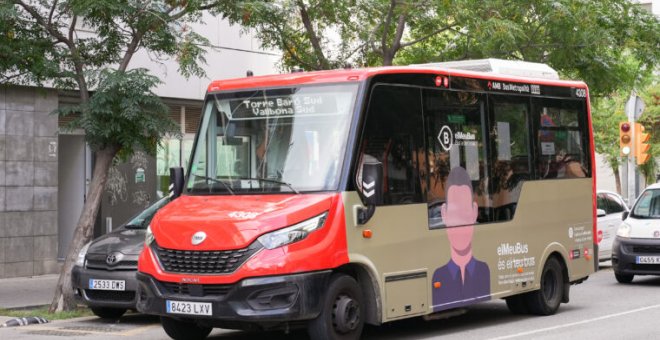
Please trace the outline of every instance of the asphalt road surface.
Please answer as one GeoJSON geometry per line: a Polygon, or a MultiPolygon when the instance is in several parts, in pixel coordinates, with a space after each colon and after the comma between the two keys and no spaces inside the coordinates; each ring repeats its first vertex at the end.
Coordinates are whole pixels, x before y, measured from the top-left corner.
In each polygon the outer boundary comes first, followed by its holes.
{"type": "MultiPolygon", "coordinates": [[[[638,276],[629,286],[617,283],[610,268],[602,267],[600,271],[590,277],[585,283],[571,287],[571,302],[562,305],[556,315],[544,317],[512,315],[503,300],[492,301],[470,307],[466,314],[443,320],[425,321],[419,318],[389,323],[378,327],[366,326],[362,339],[488,339],[493,340],[516,339],[643,339],[660,338],[660,330],[657,326],[660,319],[660,277],[638,276]]],[[[169,339],[160,326],[157,318],[131,313],[115,323],[108,323],[93,317],[72,320],[58,321],[47,324],[0,329],[0,339],[117,339],[138,338],[142,340],[169,339]]],[[[208,339],[275,339],[308,339],[304,331],[258,333],[215,329],[208,339]]]]}

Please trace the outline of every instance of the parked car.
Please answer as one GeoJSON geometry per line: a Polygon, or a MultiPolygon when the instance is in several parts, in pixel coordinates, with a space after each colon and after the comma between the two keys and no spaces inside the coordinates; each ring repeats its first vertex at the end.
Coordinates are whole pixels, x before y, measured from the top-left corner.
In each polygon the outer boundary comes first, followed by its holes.
{"type": "Polygon", "coordinates": [[[622,222],[622,217],[624,213],[629,211],[628,207],[623,198],[618,193],[602,190],[597,191],[597,204],[598,214],[597,221],[598,257],[599,261],[606,261],[611,259],[612,251],[612,246],[617,229],[622,222]]]}
{"type": "Polygon", "coordinates": [[[80,302],[90,307],[93,313],[101,318],[116,319],[120,317],[129,309],[135,309],[137,284],[136,277],[138,257],[144,245],[145,231],[156,212],[170,201],[171,197],[167,196],[156,202],[117,229],[94,240],[84,246],[80,252],[72,272],[72,284],[76,298],[80,302]]]}
{"type": "Polygon", "coordinates": [[[630,283],[636,275],[660,275],[660,182],[646,188],[637,199],[630,213],[623,213],[623,221],[617,231],[613,245],[612,260],[613,270],[618,283],[630,283]]]}

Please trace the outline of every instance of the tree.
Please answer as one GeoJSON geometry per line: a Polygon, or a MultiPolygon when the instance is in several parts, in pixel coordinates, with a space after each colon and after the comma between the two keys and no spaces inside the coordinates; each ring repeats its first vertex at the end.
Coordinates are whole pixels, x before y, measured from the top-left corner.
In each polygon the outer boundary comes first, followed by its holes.
{"type": "Polygon", "coordinates": [[[660,158],[660,84],[657,80],[641,91],[640,95],[645,104],[645,109],[639,121],[645,128],[645,133],[650,133],[650,148],[648,152],[651,156],[650,160],[646,163],[639,167],[640,171],[644,176],[647,183],[655,183],[657,176],[660,173],[658,161],[660,158]]]}
{"type": "Polygon", "coordinates": [[[231,3],[226,3],[221,9],[233,23],[239,23],[248,28],[256,28],[257,36],[262,42],[263,47],[280,49],[283,53],[281,66],[286,69],[301,67],[307,70],[317,70],[337,68],[342,65],[351,55],[350,46],[343,42],[351,42],[356,40],[355,32],[351,18],[354,2],[349,2],[337,0],[330,1],[318,0],[305,1],[301,0],[285,0],[283,1],[242,1],[231,3]]]}
{"type": "Polygon", "coordinates": [[[202,12],[216,5],[216,1],[190,0],[151,0],[145,1],[123,0],[9,0],[0,2],[0,27],[4,33],[0,36],[0,68],[3,82],[37,84],[48,80],[58,88],[77,90],[80,98],[80,105],[59,109],[60,114],[77,114],[71,127],[84,129],[87,141],[96,155],[92,179],[87,197],[62,269],[50,311],[75,308],[70,274],[78,253],[91,238],[102,192],[112,160],[115,156],[126,157],[138,148],[154,154],[158,143],[165,134],[176,131],[176,125],[167,116],[167,108],[151,90],[159,81],[144,70],[130,70],[129,65],[136,52],[143,50],[157,57],[175,57],[179,63],[181,73],[186,76],[204,74],[200,64],[204,62],[202,45],[207,41],[189,29],[189,24],[200,20],[202,12]]]}
{"type": "Polygon", "coordinates": [[[282,63],[285,68],[301,67],[308,70],[330,69],[349,64],[365,66],[424,63],[441,61],[482,58],[516,59],[546,63],[558,70],[567,78],[582,79],[590,85],[592,95],[606,95],[620,88],[636,82],[640,73],[621,66],[628,57],[639,62],[643,74],[651,72],[660,58],[660,26],[657,18],[628,0],[578,1],[570,0],[534,0],[522,2],[507,0],[478,1],[466,0],[439,1],[379,0],[326,1],[316,0],[281,0],[277,1],[241,1],[228,4],[224,11],[231,20],[256,29],[258,36],[267,47],[275,47],[284,51],[282,63]]]}
{"type": "Polygon", "coordinates": [[[627,120],[624,110],[625,101],[629,98],[625,95],[616,94],[609,97],[595,98],[592,101],[592,120],[595,149],[596,153],[603,155],[605,161],[613,171],[617,192],[621,195],[621,179],[619,171],[619,167],[621,163],[619,136],[619,123],[627,120]]]}
{"type": "Polygon", "coordinates": [[[339,1],[313,0],[284,0],[275,2],[245,1],[233,3],[223,8],[229,19],[246,27],[255,28],[259,38],[267,48],[278,48],[284,52],[282,65],[286,70],[298,67],[308,70],[330,69],[355,64],[363,66],[392,65],[394,58],[400,50],[419,43],[448,30],[456,25],[452,18],[438,15],[431,0],[414,1],[386,0],[339,1]],[[420,35],[412,39],[407,39],[406,33],[413,25],[420,35]]]}
{"type": "MultiPolygon", "coordinates": [[[[403,52],[396,61],[400,63],[413,63],[464,59],[495,58],[522,60],[545,63],[556,69],[566,78],[583,80],[589,85],[591,96],[606,96],[622,87],[631,87],[639,81],[639,77],[652,72],[660,59],[660,25],[658,19],[629,0],[578,1],[568,0],[534,0],[522,2],[507,0],[479,1],[454,1],[444,10],[459,9],[444,14],[454,16],[460,27],[452,36],[437,36],[423,44],[416,45],[403,52]],[[639,68],[630,68],[627,61],[632,58],[639,64],[639,68]]],[[[411,38],[425,34],[414,29],[410,32],[411,38]]]]}

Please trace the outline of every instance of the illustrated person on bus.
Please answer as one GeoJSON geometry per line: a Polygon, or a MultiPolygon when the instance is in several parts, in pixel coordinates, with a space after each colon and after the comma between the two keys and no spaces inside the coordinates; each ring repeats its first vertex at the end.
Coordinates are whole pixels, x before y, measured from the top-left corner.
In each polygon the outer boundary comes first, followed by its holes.
{"type": "Polygon", "coordinates": [[[490,296],[490,271],[487,264],[474,258],[472,251],[472,239],[474,231],[474,227],[478,214],[478,206],[473,197],[473,191],[471,181],[466,170],[461,167],[455,167],[450,171],[447,181],[446,201],[441,207],[442,218],[447,227],[446,231],[450,246],[451,256],[449,262],[435,271],[433,277],[433,309],[436,311],[463,306],[474,302],[488,300],[490,296]]]}

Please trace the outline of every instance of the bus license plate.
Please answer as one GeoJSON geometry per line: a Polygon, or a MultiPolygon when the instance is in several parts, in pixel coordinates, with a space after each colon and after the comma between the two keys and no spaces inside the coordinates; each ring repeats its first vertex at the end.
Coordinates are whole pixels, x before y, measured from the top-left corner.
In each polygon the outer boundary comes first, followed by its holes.
{"type": "Polygon", "coordinates": [[[212,304],[210,303],[189,302],[185,301],[178,301],[166,300],[166,309],[167,313],[176,314],[199,315],[203,315],[212,316],[212,304]]]}
{"type": "Polygon", "coordinates": [[[109,280],[89,279],[89,289],[96,290],[104,290],[121,291],[125,291],[125,280],[109,280]]]}
{"type": "Polygon", "coordinates": [[[660,264],[660,256],[637,256],[637,260],[636,263],[639,264],[660,264]]]}

